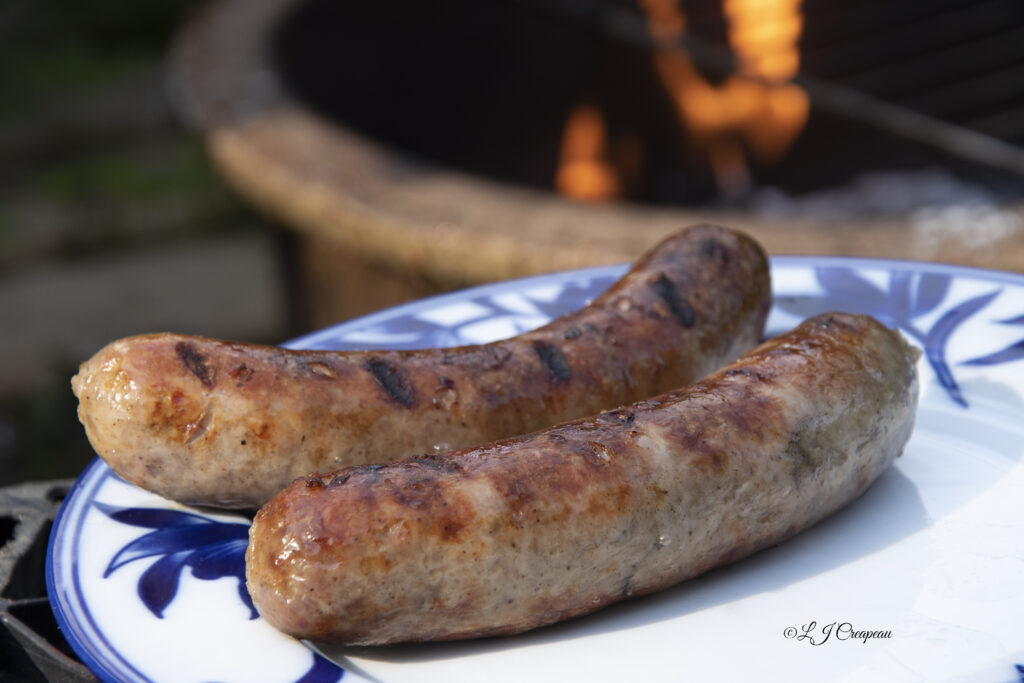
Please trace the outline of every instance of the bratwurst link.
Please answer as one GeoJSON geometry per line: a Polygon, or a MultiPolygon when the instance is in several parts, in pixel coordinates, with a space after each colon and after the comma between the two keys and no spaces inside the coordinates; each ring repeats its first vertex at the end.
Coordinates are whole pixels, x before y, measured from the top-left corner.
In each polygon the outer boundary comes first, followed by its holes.
{"type": "Polygon", "coordinates": [[[895,332],[864,316],[832,314],[814,318],[686,389],[532,434],[462,451],[379,466],[359,467],[297,481],[265,505],[254,518],[246,557],[249,592],[262,616],[275,627],[301,638],[357,644],[450,639],[515,633],[587,613],[628,597],[656,591],[790,537],[858,497],[900,454],[912,431],[917,398],[916,352],[895,332]]]}
{"type": "Polygon", "coordinates": [[[257,507],[299,476],[473,445],[530,431],[667,391],[694,381],[738,356],[760,340],[771,297],[768,263],[762,249],[747,236],[718,226],[696,226],[677,233],[652,250],[609,290],[584,309],[521,336],[487,345],[413,351],[296,351],[169,334],[132,337],[111,343],[83,365],[71,383],[79,400],[79,416],[97,453],[123,478],[160,495],[186,503],[231,507],[257,507]]]}

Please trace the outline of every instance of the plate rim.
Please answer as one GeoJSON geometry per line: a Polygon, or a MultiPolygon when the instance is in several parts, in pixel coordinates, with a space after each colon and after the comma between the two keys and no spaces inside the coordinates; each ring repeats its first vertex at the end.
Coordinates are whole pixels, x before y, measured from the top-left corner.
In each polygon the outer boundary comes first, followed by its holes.
{"type": "MultiPolygon", "coordinates": [[[[62,635],[72,650],[99,679],[116,683],[129,674],[133,680],[152,680],[136,669],[113,645],[107,644],[115,659],[106,662],[104,651],[78,635],[85,635],[69,616],[84,611],[88,619],[89,606],[81,603],[81,593],[76,582],[77,600],[69,601],[66,596],[67,587],[60,588],[57,575],[64,561],[54,556],[58,546],[69,532],[78,535],[87,511],[73,530],[66,529],[67,518],[88,486],[97,486],[114,472],[95,454],[70,487],[55,514],[47,542],[44,570],[48,601],[62,635]],[[112,663],[126,668],[109,669],[112,663]]],[[[300,349],[321,337],[336,336],[352,329],[366,327],[384,320],[414,315],[418,311],[437,308],[450,301],[461,301],[496,294],[509,289],[520,290],[569,281],[574,278],[598,279],[605,277],[618,278],[629,268],[629,263],[618,263],[532,275],[473,286],[406,302],[324,327],[296,337],[280,344],[284,348],[300,349]]],[[[1024,288],[1024,274],[1007,271],[952,264],[901,259],[851,256],[822,256],[795,254],[782,254],[769,256],[770,272],[783,268],[809,268],[847,267],[860,270],[871,269],[887,271],[906,270],[924,273],[940,273],[976,280],[1001,283],[1024,288]]]]}
{"type": "MultiPolygon", "coordinates": [[[[322,338],[343,334],[351,328],[361,328],[385,319],[414,314],[419,310],[435,308],[450,300],[463,300],[475,296],[485,296],[505,290],[540,286],[572,277],[621,277],[630,267],[630,263],[616,263],[526,276],[476,285],[400,303],[392,306],[327,325],[278,344],[285,348],[300,350],[322,338]]],[[[871,268],[892,271],[898,268],[920,272],[938,272],[981,280],[1007,283],[1024,287],[1024,273],[939,262],[916,261],[908,259],[826,255],[780,254],[769,256],[769,271],[798,266],[871,268]]]]}
{"type": "MultiPolygon", "coordinates": [[[[77,497],[87,486],[98,486],[106,476],[113,474],[98,455],[94,455],[76,479],[66,495],[53,519],[51,531],[48,540],[44,568],[47,596],[59,630],[71,648],[89,670],[101,680],[119,683],[113,673],[121,673],[120,669],[116,672],[110,672],[109,662],[104,661],[102,649],[78,636],[83,630],[69,619],[58,605],[71,612],[76,609],[66,597],[67,589],[60,589],[57,584],[56,575],[63,562],[55,557],[55,546],[69,530],[65,526],[66,516],[77,502],[77,497]]],[[[103,638],[107,648],[136,680],[150,680],[127,661],[123,655],[103,638]]],[[[78,525],[70,532],[77,535],[72,542],[77,546],[77,536],[87,513],[83,512],[78,525]]],[[[92,621],[88,606],[84,604],[77,608],[85,612],[85,617],[92,621]]],[[[74,588],[79,598],[82,593],[75,574],[74,588]]],[[[93,624],[96,631],[101,631],[93,624]]]]}

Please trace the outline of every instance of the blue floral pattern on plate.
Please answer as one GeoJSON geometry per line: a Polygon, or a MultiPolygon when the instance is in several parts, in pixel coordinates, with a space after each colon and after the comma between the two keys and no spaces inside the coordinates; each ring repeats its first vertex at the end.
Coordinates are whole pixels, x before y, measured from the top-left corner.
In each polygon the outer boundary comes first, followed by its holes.
{"type": "MultiPolygon", "coordinates": [[[[249,521],[243,517],[185,508],[127,485],[97,460],[80,477],[56,520],[47,557],[47,585],[59,624],[76,652],[104,681],[162,681],[162,670],[184,660],[146,646],[147,639],[160,638],[211,667],[193,680],[331,681],[362,677],[268,627],[258,616],[244,586],[244,556],[249,521]],[[227,632],[209,655],[205,623],[223,618],[225,626],[209,625],[227,632]]],[[[774,335],[808,315],[831,310],[864,311],[899,329],[923,349],[933,379],[957,411],[970,413],[977,372],[988,382],[987,367],[1017,367],[1024,358],[1024,340],[1012,333],[1024,324],[1024,278],[964,269],[899,262],[789,257],[772,260],[777,293],[768,332],[774,335]]],[[[295,348],[408,348],[480,343],[525,331],[586,303],[621,276],[624,265],[543,276],[483,287],[407,304],[308,335],[286,345],[295,348]]],[[[1000,665],[1014,670],[1014,658],[1000,665]]],[[[618,650],[597,645],[601,653],[618,650]]]]}
{"type": "MultiPolygon", "coordinates": [[[[903,330],[924,349],[925,355],[940,383],[954,401],[967,408],[967,403],[947,361],[947,345],[952,335],[973,316],[979,313],[1003,291],[999,285],[981,294],[952,303],[948,301],[954,276],[948,272],[925,272],[908,269],[890,270],[887,290],[876,286],[851,266],[815,267],[815,276],[823,292],[818,296],[776,297],[775,305],[787,311],[805,317],[818,313],[834,310],[870,314],[886,325],[903,330]],[[940,309],[943,313],[927,327],[922,327],[919,321],[940,309]]],[[[1024,359],[1024,338],[1006,348],[963,362],[969,365],[990,365],[1024,359]]],[[[1012,325],[1024,325],[1024,315],[1002,322],[1012,325]]]]}
{"type": "Polygon", "coordinates": [[[250,611],[250,619],[259,617],[245,586],[245,550],[247,545],[249,524],[241,522],[219,522],[195,513],[157,508],[120,508],[96,502],[96,507],[113,520],[125,524],[154,530],[126,544],[113,558],[104,573],[104,577],[131,562],[153,557],[159,558],[144,571],[138,582],[138,594],[143,603],[155,617],[162,618],[164,610],[177,594],[181,572],[188,566],[196,578],[208,581],[231,576],[237,580],[239,597],[250,611]]]}

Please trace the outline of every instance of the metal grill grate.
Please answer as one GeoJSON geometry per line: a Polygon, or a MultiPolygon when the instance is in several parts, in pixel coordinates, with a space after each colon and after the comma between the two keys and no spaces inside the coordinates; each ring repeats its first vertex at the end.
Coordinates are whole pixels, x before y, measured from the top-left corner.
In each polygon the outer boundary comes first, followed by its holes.
{"type": "Polygon", "coordinates": [[[804,71],[946,122],[1019,145],[1024,145],[1024,3],[1008,0],[973,2],[966,0],[944,0],[928,3],[889,3],[830,10],[831,3],[813,0],[805,3],[807,18],[804,47],[804,71]]]}
{"type": "MultiPolygon", "coordinates": [[[[803,0],[804,25],[801,38],[801,82],[806,84],[813,100],[822,105],[846,109],[852,105],[866,110],[851,113],[885,127],[902,111],[913,126],[936,127],[934,135],[929,131],[900,131],[912,135],[929,135],[929,141],[959,155],[967,154],[984,163],[1024,174],[1024,4],[1016,0],[941,0],[895,3],[877,1],[803,0]],[[1008,143],[1013,149],[994,142],[1008,143]]],[[[693,31],[698,38],[698,54],[705,40],[711,51],[725,50],[723,19],[715,16],[718,3],[700,0],[694,9],[693,31]]]]}
{"type": "MultiPolygon", "coordinates": [[[[607,124],[607,140],[624,141],[643,151],[616,164],[624,173],[625,200],[662,205],[706,206],[721,203],[742,207],[751,195],[723,191],[694,132],[685,129],[649,58],[655,49],[681,49],[711,84],[736,72],[721,0],[681,0],[688,32],[680,37],[656,40],[636,0],[511,0],[483,5],[466,0],[447,0],[428,9],[403,4],[405,15],[383,18],[363,4],[344,0],[301,0],[283,22],[274,39],[273,61],[289,94],[321,114],[381,142],[429,160],[502,181],[551,190],[558,166],[558,151],[569,116],[582,101],[599,109],[607,124]]],[[[803,0],[800,46],[802,71],[794,79],[805,91],[812,107],[808,121],[783,159],[748,159],[753,186],[780,188],[793,196],[848,185],[867,172],[913,173],[937,167],[990,191],[997,201],[1015,200],[1024,194],[1023,85],[1024,5],[1017,0],[939,0],[888,4],[880,0],[803,0]]]]}
{"type": "Polygon", "coordinates": [[[71,683],[95,682],[96,678],[77,660],[61,634],[48,602],[44,576],[45,556],[49,534],[55,514],[71,485],[71,480],[17,485],[0,489],[0,680],[16,683],[35,683],[41,681],[61,681],[71,683]]]}

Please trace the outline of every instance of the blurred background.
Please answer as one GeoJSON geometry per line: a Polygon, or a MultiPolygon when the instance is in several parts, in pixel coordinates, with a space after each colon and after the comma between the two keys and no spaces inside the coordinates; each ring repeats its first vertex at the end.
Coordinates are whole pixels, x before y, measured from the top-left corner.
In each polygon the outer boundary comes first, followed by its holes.
{"type": "Polygon", "coordinates": [[[77,421],[69,381],[78,364],[111,340],[138,332],[171,331],[269,343],[409,299],[492,280],[633,259],[667,233],[689,223],[712,220],[751,232],[772,253],[890,256],[1024,271],[1024,5],[1017,0],[942,0],[893,4],[878,0],[524,0],[367,3],[355,0],[153,0],[140,4],[117,0],[4,0],[0,16],[0,484],[75,476],[92,456],[77,421]]]}
{"type": "Polygon", "coordinates": [[[170,331],[269,344],[399,302],[498,279],[634,259],[666,234],[692,222],[713,221],[748,231],[773,254],[818,254],[915,259],[1024,272],[1024,4],[1018,0],[539,0],[399,0],[382,4],[360,0],[1,0],[0,5],[0,486],[39,481],[1,497],[0,537],[0,679],[94,680],[64,644],[51,615],[41,578],[50,521],[69,483],[93,456],[79,423],[69,381],[80,363],[116,337],[170,331]]]}
{"type": "Polygon", "coordinates": [[[138,3],[121,0],[6,0],[0,4],[0,484],[75,476],[92,456],[76,417],[69,381],[78,364],[113,338],[141,332],[171,330],[267,342],[281,341],[291,334],[274,231],[226,188],[214,172],[196,133],[185,129],[169,103],[165,65],[172,35],[200,3],[183,0],[156,0],[138,3]]]}

